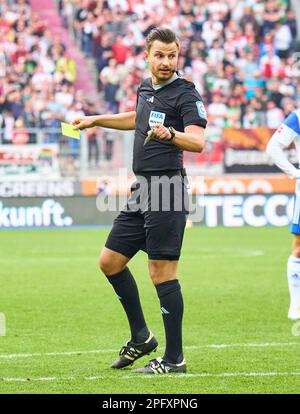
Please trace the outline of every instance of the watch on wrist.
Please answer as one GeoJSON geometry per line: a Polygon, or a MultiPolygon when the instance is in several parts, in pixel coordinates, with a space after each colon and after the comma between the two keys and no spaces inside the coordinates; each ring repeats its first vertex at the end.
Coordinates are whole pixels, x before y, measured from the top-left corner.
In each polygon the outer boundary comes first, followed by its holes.
{"type": "Polygon", "coordinates": [[[168,129],[171,135],[170,139],[166,140],[168,141],[172,141],[174,138],[176,133],[175,132],[174,128],[171,126],[169,127],[168,128],[168,129]]]}

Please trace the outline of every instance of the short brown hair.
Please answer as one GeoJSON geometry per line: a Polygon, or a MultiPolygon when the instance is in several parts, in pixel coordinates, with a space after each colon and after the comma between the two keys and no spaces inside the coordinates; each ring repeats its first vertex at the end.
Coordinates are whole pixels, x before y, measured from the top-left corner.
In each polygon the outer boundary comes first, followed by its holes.
{"type": "Polygon", "coordinates": [[[166,27],[157,27],[153,29],[152,29],[148,35],[146,39],[146,47],[148,51],[149,51],[154,41],[157,40],[162,42],[168,44],[175,42],[178,48],[179,48],[179,40],[176,35],[174,31],[166,27]]]}

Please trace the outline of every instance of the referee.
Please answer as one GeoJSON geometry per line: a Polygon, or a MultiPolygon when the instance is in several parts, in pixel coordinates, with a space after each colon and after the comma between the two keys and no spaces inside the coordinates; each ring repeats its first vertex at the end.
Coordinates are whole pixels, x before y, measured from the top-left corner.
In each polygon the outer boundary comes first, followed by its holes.
{"type": "Polygon", "coordinates": [[[74,129],[79,130],[97,126],[122,130],[135,130],[133,161],[133,170],[137,178],[126,206],[114,221],[113,226],[99,259],[99,265],[118,296],[127,316],[131,332],[131,339],[121,348],[118,359],[112,364],[112,368],[120,369],[133,364],[139,358],[156,350],[158,342],[147,326],[143,313],[135,280],[127,265],[131,258],[140,250],[144,250],[148,255],[149,273],[158,295],[165,329],[166,347],[163,357],[154,358],[143,368],[133,370],[140,373],[167,373],[186,372],[186,363],[183,355],[182,336],[183,301],[180,284],[177,278],[177,269],[188,211],[186,204],[187,194],[183,164],[183,150],[194,152],[202,152],[204,145],[204,130],[207,123],[205,109],[202,100],[193,83],[181,78],[177,72],[179,52],[179,42],[174,32],[168,28],[159,27],[152,30],[147,37],[144,55],[151,74],[150,78],[143,80],[137,91],[137,103],[135,111],[117,114],[79,117],[72,122],[74,129]],[[169,200],[168,209],[158,198],[166,193],[169,200]],[[163,185],[172,181],[171,191],[165,191],[163,185]],[[137,202],[141,199],[146,200],[142,205],[137,202]]]}

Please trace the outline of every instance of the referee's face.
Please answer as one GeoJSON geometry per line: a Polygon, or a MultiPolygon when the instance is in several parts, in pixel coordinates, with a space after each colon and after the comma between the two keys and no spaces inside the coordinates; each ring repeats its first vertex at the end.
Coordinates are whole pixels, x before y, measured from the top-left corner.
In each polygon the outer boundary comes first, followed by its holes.
{"type": "Polygon", "coordinates": [[[164,82],[171,78],[175,71],[177,67],[178,59],[179,52],[177,44],[175,42],[167,44],[162,42],[156,39],[151,46],[150,50],[145,52],[145,57],[149,64],[149,69],[152,75],[153,84],[159,84],[164,82]]]}

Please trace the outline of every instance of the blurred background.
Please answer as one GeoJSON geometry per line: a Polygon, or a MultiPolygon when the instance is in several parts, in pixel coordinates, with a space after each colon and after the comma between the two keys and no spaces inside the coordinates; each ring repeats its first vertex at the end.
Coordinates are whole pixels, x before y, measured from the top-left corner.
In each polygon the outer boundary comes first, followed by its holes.
{"type": "MultiPolygon", "coordinates": [[[[129,179],[133,180],[131,165],[134,133],[97,128],[81,132],[81,141],[61,136],[60,121],[69,122],[77,116],[131,111],[135,109],[137,87],[143,78],[149,76],[143,56],[145,38],[152,28],[162,24],[175,30],[181,42],[179,69],[182,76],[194,82],[204,101],[208,112],[207,144],[203,154],[184,153],[184,160],[190,180],[190,195],[196,199],[205,193],[205,212],[202,223],[208,226],[286,226],[291,215],[295,182],[284,176],[273,164],[264,151],[267,142],[274,131],[289,113],[300,106],[300,2],[290,0],[193,0],[178,1],[174,0],[110,0],[104,1],[78,0],[0,0],[0,228],[42,226],[109,225],[115,213],[99,213],[95,207],[96,195],[102,192],[118,197],[127,193],[129,186],[125,184],[118,188],[120,169],[126,168],[129,179]],[[51,217],[45,220],[46,208],[51,217]]],[[[296,165],[297,159],[293,145],[288,151],[288,157],[296,165]]]]}

